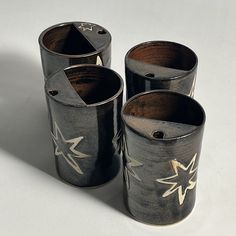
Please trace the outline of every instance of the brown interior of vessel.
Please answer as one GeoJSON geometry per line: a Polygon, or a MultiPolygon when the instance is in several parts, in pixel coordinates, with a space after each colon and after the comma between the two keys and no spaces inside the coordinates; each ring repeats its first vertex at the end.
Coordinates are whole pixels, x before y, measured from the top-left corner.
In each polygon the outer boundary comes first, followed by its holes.
{"type": "Polygon", "coordinates": [[[179,96],[174,93],[169,93],[161,92],[159,93],[150,93],[136,97],[135,99],[129,102],[126,106],[124,110],[124,115],[127,115],[142,118],[159,120],[172,122],[185,124],[199,126],[203,123],[204,119],[204,113],[199,105],[194,101],[185,96],[179,96]]]}
{"type": "Polygon", "coordinates": [[[148,43],[140,45],[135,48],[129,53],[128,58],[135,60],[141,61],[145,63],[150,64],[157,65],[170,68],[182,70],[186,70],[187,71],[192,69],[196,64],[197,60],[196,56],[193,52],[193,51],[186,47],[185,46],[174,43],[168,42],[150,42],[152,43],[148,43]]]}
{"type": "Polygon", "coordinates": [[[65,70],[66,75],[73,87],[86,104],[92,104],[104,101],[114,96],[119,90],[121,86],[121,82],[119,77],[111,71],[105,68],[101,67],[76,67],[65,70]]]}
{"type": "Polygon", "coordinates": [[[72,24],[69,24],[65,25],[59,26],[50,30],[44,35],[43,39],[43,43],[45,47],[52,51],[63,54],[74,55],[90,53],[95,51],[95,49],[90,43],[76,27],[72,24]]]}

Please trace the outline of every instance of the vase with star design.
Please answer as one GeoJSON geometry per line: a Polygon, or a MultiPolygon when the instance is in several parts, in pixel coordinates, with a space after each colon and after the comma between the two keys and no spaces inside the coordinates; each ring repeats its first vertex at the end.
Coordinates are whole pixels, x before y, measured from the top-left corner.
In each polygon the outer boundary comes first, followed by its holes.
{"type": "Polygon", "coordinates": [[[45,80],[61,69],[63,69],[72,65],[83,64],[94,64],[103,66],[110,67],[111,61],[111,35],[108,30],[101,26],[93,23],[85,22],[67,22],[54,25],[48,28],[41,33],[38,40],[40,46],[41,58],[44,75],[45,80]]]}
{"type": "Polygon", "coordinates": [[[51,127],[51,134],[54,147],[54,152],[57,170],[60,177],[64,180],[74,185],[84,187],[97,186],[106,183],[116,176],[120,167],[120,159],[119,154],[116,150],[116,138],[120,133],[120,113],[122,105],[123,82],[120,76],[115,72],[108,68],[95,65],[75,65],[67,68],[58,72],[46,81],[45,88],[51,127]]]}
{"type": "Polygon", "coordinates": [[[127,90],[127,99],[141,92],[159,89],[164,89],[173,91],[193,97],[195,88],[198,59],[194,51],[184,45],[175,42],[165,41],[147,41],[149,42],[144,42],[135,46],[128,51],[125,57],[125,67],[127,90]]]}
{"type": "Polygon", "coordinates": [[[122,141],[124,165],[124,200],[129,211],[134,218],[139,221],[150,224],[162,225],[171,224],[180,221],[190,214],[194,206],[195,201],[198,167],[205,120],[205,112],[199,103],[188,96],[165,90],[154,90],[141,93],[131,98],[124,106],[122,110],[123,130],[123,137],[122,141]]]}

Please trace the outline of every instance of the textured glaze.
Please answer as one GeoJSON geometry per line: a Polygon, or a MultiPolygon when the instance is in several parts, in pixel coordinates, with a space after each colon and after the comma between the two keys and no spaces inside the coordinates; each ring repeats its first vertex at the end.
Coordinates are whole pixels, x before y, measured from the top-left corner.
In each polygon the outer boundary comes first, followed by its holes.
{"type": "Polygon", "coordinates": [[[168,91],[155,90],[153,91],[145,92],[135,96],[126,103],[122,111],[123,129],[123,139],[122,141],[124,165],[124,197],[127,208],[136,220],[146,223],[151,224],[163,225],[175,223],[186,217],[192,210],[194,206],[197,176],[197,170],[199,161],[205,118],[205,113],[201,106],[194,100],[187,96],[168,91]]]}
{"type": "Polygon", "coordinates": [[[72,65],[81,64],[91,64],[102,65],[110,68],[111,58],[111,36],[109,32],[103,27],[93,23],[85,22],[69,22],[65,23],[58,24],[48,28],[42,32],[39,38],[39,41],[41,56],[43,70],[44,72],[45,80],[50,76],[56,72],[72,65]]]}
{"type": "Polygon", "coordinates": [[[45,90],[48,106],[52,137],[54,144],[57,170],[60,177],[72,184],[79,186],[94,186],[102,184],[112,179],[118,173],[120,165],[120,160],[115,151],[116,143],[120,128],[120,112],[122,105],[123,82],[119,75],[113,71],[104,67],[93,65],[77,65],[65,69],[58,72],[47,80],[45,86],[45,90]]]}
{"type": "Polygon", "coordinates": [[[195,53],[190,49],[183,45],[177,43],[164,41],[150,41],[137,45],[131,49],[129,51],[126,55],[125,60],[126,81],[127,87],[127,99],[141,92],[158,89],[170,90],[193,97],[195,85],[197,66],[198,59],[195,53]]]}

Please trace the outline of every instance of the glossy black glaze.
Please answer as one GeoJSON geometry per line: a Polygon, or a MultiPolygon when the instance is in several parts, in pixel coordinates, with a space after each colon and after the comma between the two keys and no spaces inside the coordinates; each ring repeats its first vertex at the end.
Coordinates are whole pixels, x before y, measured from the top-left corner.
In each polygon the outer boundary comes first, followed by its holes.
{"type": "Polygon", "coordinates": [[[124,106],[122,110],[123,130],[123,137],[122,144],[124,155],[124,198],[127,208],[136,220],[150,224],[162,225],[171,224],[179,221],[186,217],[193,209],[195,202],[195,197],[197,174],[197,170],[200,153],[205,120],[205,113],[201,106],[194,100],[190,97],[169,91],[155,90],[139,94],[131,98],[124,106]]]}
{"type": "Polygon", "coordinates": [[[193,97],[194,92],[196,75],[198,60],[196,54],[192,50],[185,46],[177,43],[165,41],[151,41],[142,43],[130,49],[126,55],[125,60],[126,81],[127,87],[127,99],[141,92],[158,89],[170,90],[193,97]]]}
{"type": "Polygon", "coordinates": [[[123,83],[122,79],[116,72],[104,67],[93,65],[77,65],[59,71],[47,80],[45,86],[45,90],[48,106],[51,129],[55,152],[57,170],[60,177],[70,183],[79,186],[93,186],[100,185],[112,179],[118,173],[120,165],[120,159],[115,151],[116,143],[120,133],[120,112],[122,105],[123,83]]]}
{"type": "Polygon", "coordinates": [[[111,36],[109,32],[103,27],[93,23],[85,22],[68,22],[55,25],[44,30],[39,37],[39,41],[41,56],[43,70],[44,72],[45,80],[51,75],[60,70],[72,65],[81,64],[91,64],[102,65],[110,68],[111,58],[111,36]]]}

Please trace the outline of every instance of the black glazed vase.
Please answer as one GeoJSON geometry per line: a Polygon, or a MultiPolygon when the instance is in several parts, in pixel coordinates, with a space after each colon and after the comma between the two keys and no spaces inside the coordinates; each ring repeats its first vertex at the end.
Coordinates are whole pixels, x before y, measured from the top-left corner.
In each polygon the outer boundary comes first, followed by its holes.
{"type": "Polygon", "coordinates": [[[115,150],[120,132],[120,111],[122,106],[123,86],[123,82],[120,76],[115,72],[110,69],[101,66],[91,65],[77,65],[59,71],[47,80],[45,86],[45,91],[47,100],[52,139],[54,146],[54,151],[57,170],[60,177],[64,180],[76,186],[95,186],[103,184],[109,181],[118,173],[120,165],[120,159],[115,150]]]}
{"type": "Polygon", "coordinates": [[[123,139],[122,143],[124,156],[124,199],[127,207],[132,216],[137,220],[148,224],[163,225],[171,224],[179,221],[186,217],[193,209],[195,202],[198,166],[205,120],[205,113],[202,107],[194,100],[188,96],[168,91],[154,90],[147,92],[141,93],[131,98],[124,106],[122,110],[123,130],[123,139]]]}

